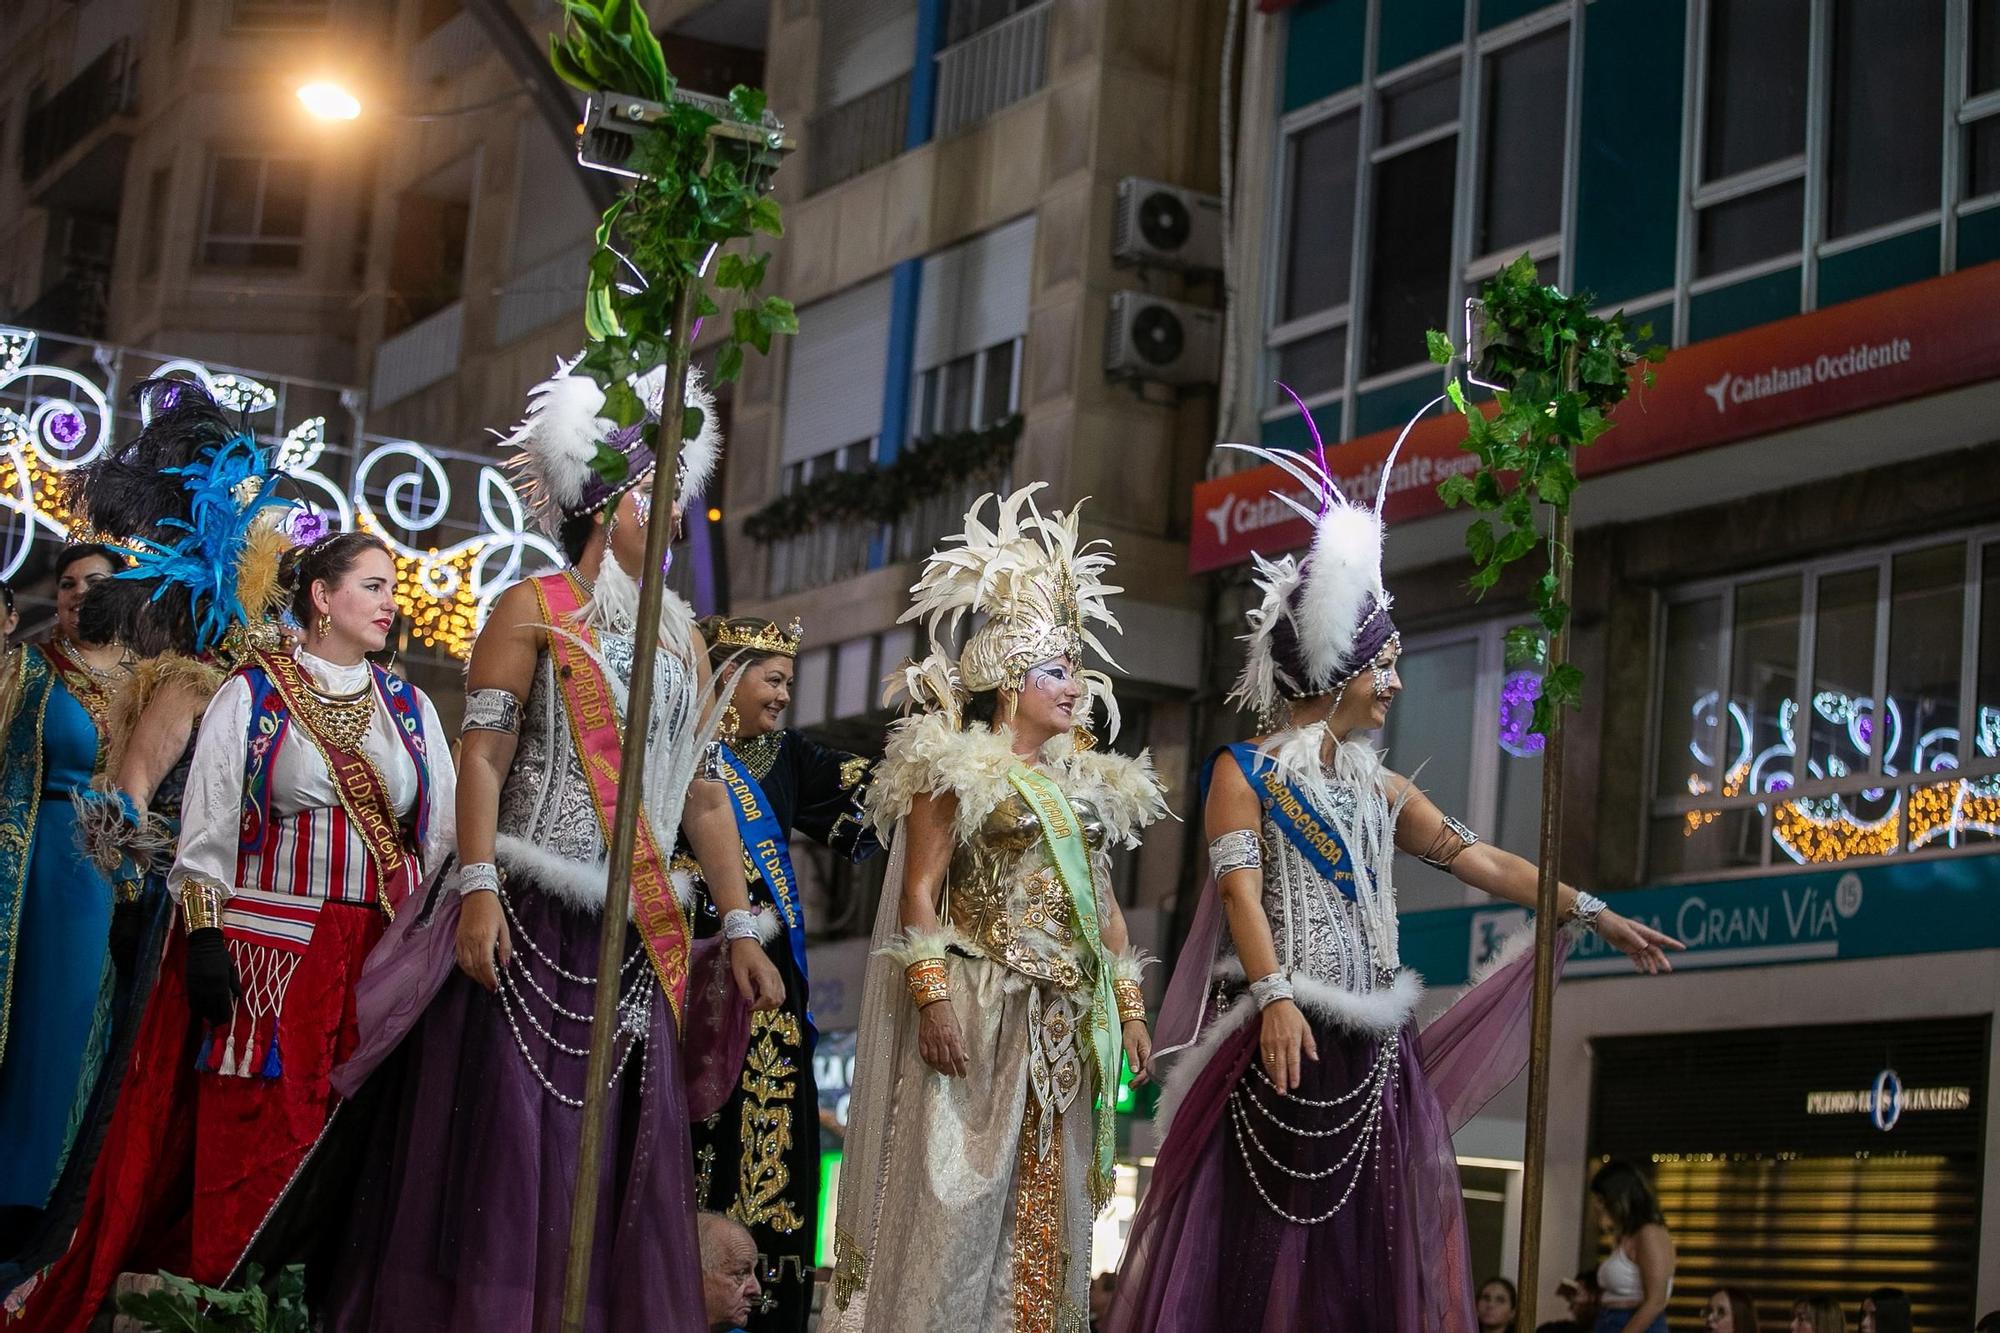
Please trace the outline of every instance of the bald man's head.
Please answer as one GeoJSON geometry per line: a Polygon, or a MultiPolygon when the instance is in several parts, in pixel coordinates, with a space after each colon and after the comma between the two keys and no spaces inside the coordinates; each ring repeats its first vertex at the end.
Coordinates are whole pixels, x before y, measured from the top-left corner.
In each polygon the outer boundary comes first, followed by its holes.
{"type": "Polygon", "coordinates": [[[721,1330],[743,1326],[749,1318],[751,1306],[762,1292],[756,1275],[758,1252],[754,1239],[744,1226],[723,1214],[705,1211],[698,1214],[698,1238],[701,1255],[706,1316],[712,1329],[721,1330]]]}

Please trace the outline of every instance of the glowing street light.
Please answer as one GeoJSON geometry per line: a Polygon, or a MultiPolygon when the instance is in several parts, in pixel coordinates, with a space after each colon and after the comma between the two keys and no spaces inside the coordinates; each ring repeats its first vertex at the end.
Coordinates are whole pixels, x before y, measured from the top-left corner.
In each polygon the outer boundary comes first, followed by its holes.
{"type": "Polygon", "coordinates": [[[304,84],[297,89],[297,97],[308,113],[322,120],[356,120],[362,109],[358,99],[345,89],[331,82],[315,81],[304,84]]]}

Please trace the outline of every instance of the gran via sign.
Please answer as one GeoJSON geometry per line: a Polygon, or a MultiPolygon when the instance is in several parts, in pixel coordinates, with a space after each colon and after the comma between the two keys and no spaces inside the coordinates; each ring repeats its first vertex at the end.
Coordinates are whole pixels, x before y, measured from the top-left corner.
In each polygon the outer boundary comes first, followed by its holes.
{"type": "MultiPolygon", "coordinates": [[[[1609,895],[1614,909],[1676,936],[1689,946],[1672,959],[1676,970],[1736,967],[1917,954],[2000,947],[2000,856],[1977,855],[1647,888],[1609,895]]],[[[1406,915],[1401,924],[1401,954],[1433,986],[1460,985],[1529,915],[1521,908],[1457,908],[1406,915]]],[[[1565,978],[1624,974],[1631,963],[1592,936],[1580,939],[1565,969],[1565,978]]]]}

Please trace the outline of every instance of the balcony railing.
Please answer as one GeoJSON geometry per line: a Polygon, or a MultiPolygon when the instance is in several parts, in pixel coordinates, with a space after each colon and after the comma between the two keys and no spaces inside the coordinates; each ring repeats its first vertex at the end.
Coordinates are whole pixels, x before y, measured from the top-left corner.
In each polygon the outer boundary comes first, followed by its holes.
{"type": "Polygon", "coordinates": [[[463,313],[463,302],[455,302],[378,344],[375,352],[370,397],[372,407],[379,408],[439,382],[453,374],[459,366],[463,313]]]}
{"type": "Polygon", "coordinates": [[[89,64],[79,75],[29,111],[22,126],[22,175],[30,183],[108,120],[135,109],[138,86],[138,65],[130,38],[121,38],[89,64]]]}
{"type": "Polygon", "coordinates": [[[771,544],[768,595],[776,596],[839,582],[867,571],[869,548],[882,530],[879,524],[862,520],[849,520],[822,524],[797,536],[781,539],[771,544]]]}
{"type": "Polygon", "coordinates": [[[1054,0],[1046,0],[937,53],[936,138],[948,137],[1041,90],[1046,79],[1049,24],[1054,0]]]}
{"type": "Polygon", "coordinates": [[[902,151],[905,141],[910,81],[907,73],[875,89],[820,112],[809,119],[807,131],[807,193],[817,193],[889,160],[902,151]]]}

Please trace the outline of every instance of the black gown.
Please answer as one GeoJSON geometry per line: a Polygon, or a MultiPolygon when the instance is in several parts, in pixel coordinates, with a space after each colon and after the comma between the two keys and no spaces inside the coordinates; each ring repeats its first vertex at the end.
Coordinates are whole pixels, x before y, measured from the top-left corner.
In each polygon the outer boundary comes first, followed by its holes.
{"type": "MultiPolygon", "coordinates": [[[[754,1015],[749,1049],[738,1085],[719,1113],[692,1126],[698,1207],[727,1214],[748,1227],[759,1247],[758,1275],[766,1296],[749,1320],[750,1333],[804,1333],[810,1313],[820,1202],[820,1128],[818,1091],[806,1036],[807,988],[782,929],[766,950],[784,981],[786,1000],[780,1009],[754,1015]]],[[[797,730],[775,732],[776,743],[751,741],[734,750],[759,783],[781,828],[822,842],[838,855],[860,862],[881,849],[861,812],[871,760],[825,747],[797,730]]],[[[721,918],[705,886],[695,915],[697,936],[719,931],[721,918]]],[[[745,861],[752,904],[772,906],[769,888],[745,861]]]]}

